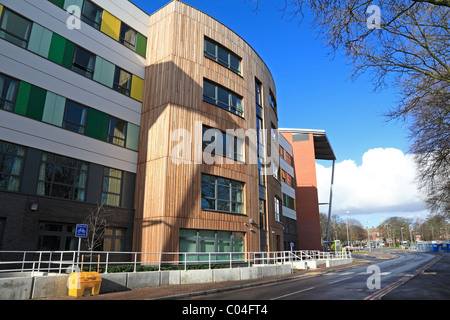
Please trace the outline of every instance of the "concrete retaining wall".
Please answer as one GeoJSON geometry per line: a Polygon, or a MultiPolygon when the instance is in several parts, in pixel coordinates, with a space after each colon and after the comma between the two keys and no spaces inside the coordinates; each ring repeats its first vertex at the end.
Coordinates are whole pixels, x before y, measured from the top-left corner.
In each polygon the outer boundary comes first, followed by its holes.
{"type": "Polygon", "coordinates": [[[326,268],[330,267],[342,265],[352,263],[352,258],[344,258],[340,259],[329,259],[309,260],[297,261],[293,262],[293,265],[294,269],[305,270],[318,268],[319,266],[325,264],[326,268]]]}
{"type": "MultiPolygon", "coordinates": [[[[141,272],[101,274],[102,281],[101,286],[100,293],[108,293],[155,286],[199,283],[233,281],[248,280],[287,274],[291,273],[291,264],[280,265],[260,266],[228,269],[165,271],[141,272]]],[[[11,275],[7,277],[0,278],[0,300],[22,300],[64,296],[68,296],[68,289],[67,282],[69,275],[61,275],[17,276],[17,273],[14,277],[11,275]]]]}

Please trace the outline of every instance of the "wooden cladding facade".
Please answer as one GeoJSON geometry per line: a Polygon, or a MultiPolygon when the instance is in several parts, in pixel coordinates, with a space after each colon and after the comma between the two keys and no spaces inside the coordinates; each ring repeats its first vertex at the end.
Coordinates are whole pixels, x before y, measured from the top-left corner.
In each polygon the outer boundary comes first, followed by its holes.
{"type": "MultiPolygon", "coordinates": [[[[252,48],[229,28],[193,7],[174,0],[151,16],[148,37],[146,76],[144,84],[135,199],[134,251],[147,252],[179,252],[179,229],[213,230],[241,232],[245,234],[245,251],[260,251],[259,196],[258,165],[249,163],[250,150],[248,140],[245,149],[245,163],[223,164],[196,163],[196,157],[202,149],[201,124],[224,131],[228,129],[256,129],[255,82],[256,77],[263,85],[264,111],[264,125],[268,130],[267,143],[271,143],[270,128],[278,125],[276,111],[270,104],[269,90],[275,95],[275,86],[268,68],[252,48]],[[201,185],[202,173],[227,178],[244,183],[244,205],[243,214],[208,211],[201,209],[201,185]],[[203,79],[210,80],[242,97],[243,111],[242,117],[203,100],[203,79]],[[215,41],[241,58],[241,75],[204,56],[204,36],[215,41]],[[180,152],[176,148],[181,145],[186,147],[180,152]]],[[[272,251],[283,250],[283,226],[274,219],[274,197],[281,197],[281,184],[271,176],[266,176],[265,200],[268,229],[268,249],[272,251]]]]}

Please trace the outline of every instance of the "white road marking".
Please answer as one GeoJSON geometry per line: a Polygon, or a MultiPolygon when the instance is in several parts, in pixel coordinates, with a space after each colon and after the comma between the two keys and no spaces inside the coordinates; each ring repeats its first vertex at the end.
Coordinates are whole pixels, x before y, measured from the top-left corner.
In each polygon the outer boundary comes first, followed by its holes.
{"type": "Polygon", "coordinates": [[[291,293],[284,295],[274,298],[273,298],[269,300],[274,300],[278,299],[292,295],[303,292],[313,289],[315,288],[313,287],[312,287],[305,289],[301,290],[291,293]]]}
{"type": "Polygon", "coordinates": [[[328,283],[331,284],[332,284],[346,280],[350,279],[353,277],[348,277],[346,278],[341,279],[334,281],[328,283]]]}

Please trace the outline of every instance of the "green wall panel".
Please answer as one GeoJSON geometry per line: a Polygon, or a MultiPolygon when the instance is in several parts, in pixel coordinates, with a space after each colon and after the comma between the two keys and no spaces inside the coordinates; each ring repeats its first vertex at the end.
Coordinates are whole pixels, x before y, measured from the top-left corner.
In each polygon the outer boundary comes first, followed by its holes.
{"type": "Polygon", "coordinates": [[[98,56],[96,58],[94,74],[93,79],[111,88],[113,87],[113,83],[115,71],[115,65],[104,59],[98,56]]]}
{"type": "Polygon", "coordinates": [[[31,89],[31,85],[29,83],[21,81],[19,85],[17,95],[16,102],[14,110],[15,113],[23,115],[26,115],[28,106],[31,89]]]}
{"type": "Polygon", "coordinates": [[[137,34],[136,47],[136,52],[141,55],[141,56],[146,57],[147,39],[146,37],[139,33],[137,34]]]}
{"type": "Polygon", "coordinates": [[[72,5],[78,6],[80,9],[79,14],[74,15],[77,16],[79,18],[80,18],[81,10],[82,7],[83,9],[83,0],[65,0],[63,5],[63,9],[67,11],[68,7],[70,7],[72,5]]]}
{"type": "Polygon", "coordinates": [[[48,57],[51,42],[53,33],[49,30],[39,25],[40,24],[33,23],[33,25],[28,45],[28,50],[38,54],[46,58],[48,57]]]}
{"type": "Polygon", "coordinates": [[[64,97],[58,95],[51,92],[47,92],[42,119],[42,121],[61,127],[62,125],[63,119],[66,100],[64,97]]]}
{"type": "Polygon", "coordinates": [[[48,59],[56,63],[61,64],[62,64],[64,56],[65,49],[66,43],[66,39],[55,33],[53,33],[49,52],[48,59]]]}
{"type": "Polygon", "coordinates": [[[41,121],[42,119],[45,103],[46,99],[47,91],[41,88],[32,85],[31,87],[27,110],[26,112],[26,116],[31,118],[37,120],[41,121]]]}
{"type": "Polygon", "coordinates": [[[98,139],[105,141],[107,140],[107,136],[109,123],[109,115],[97,110],[91,108],[88,112],[88,116],[86,128],[86,135],[98,139]]]}
{"type": "Polygon", "coordinates": [[[63,8],[64,4],[64,0],[49,0],[49,1],[62,8],[63,8]]]}
{"type": "Polygon", "coordinates": [[[139,126],[136,125],[128,122],[127,127],[126,147],[127,148],[137,151],[138,150],[139,132],[139,126]]]}
{"type": "Polygon", "coordinates": [[[65,67],[69,69],[72,69],[73,60],[74,56],[75,48],[75,44],[72,42],[67,40],[65,46],[63,59],[61,64],[65,67]]]}

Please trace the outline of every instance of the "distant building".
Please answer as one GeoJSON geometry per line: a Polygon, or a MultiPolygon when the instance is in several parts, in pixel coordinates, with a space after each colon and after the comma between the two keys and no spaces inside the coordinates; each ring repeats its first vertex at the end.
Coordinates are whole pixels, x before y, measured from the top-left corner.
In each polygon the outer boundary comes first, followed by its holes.
{"type": "MultiPolygon", "coordinates": [[[[333,172],[336,158],[324,130],[291,129],[279,129],[280,133],[292,147],[293,153],[295,192],[297,229],[298,235],[298,248],[301,250],[322,250],[322,242],[320,228],[319,205],[317,185],[316,166],[316,160],[328,160],[333,161],[333,172]]],[[[331,206],[328,202],[328,212],[330,213],[331,206]]],[[[330,203],[332,198],[330,194],[330,203]]]]}
{"type": "Polygon", "coordinates": [[[284,250],[290,250],[292,244],[293,250],[298,250],[298,231],[297,214],[296,210],[297,206],[295,191],[295,177],[294,164],[293,147],[286,139],[283,134],[279,134],[280,171],[279,174],[279,178],[281,182],[281,186],[283,209],[284,243],[284,250]]]}

